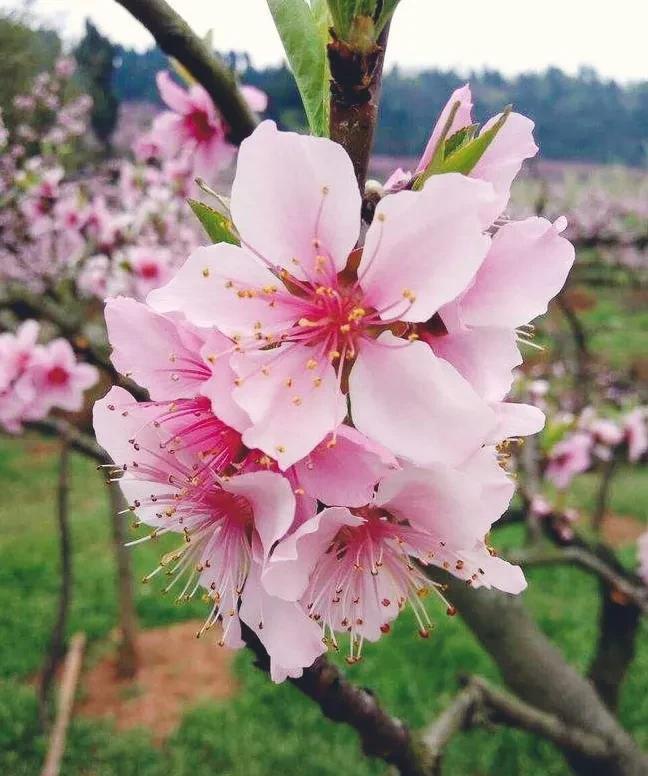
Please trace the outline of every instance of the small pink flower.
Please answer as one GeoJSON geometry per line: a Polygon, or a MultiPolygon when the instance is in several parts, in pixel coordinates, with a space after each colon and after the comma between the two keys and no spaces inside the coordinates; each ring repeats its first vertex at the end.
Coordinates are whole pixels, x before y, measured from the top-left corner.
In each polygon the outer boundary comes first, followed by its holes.
{"type": "Polygon", "coordinates": [[[168,406],[168,417],[161,420],[158,404],[135,403],[126,391],[113,387],[106,397],[95,405],[94,424],[98,440],[116,463],[120,486],[138,520],[154,528],[152,533],[133,544],[170,532],[181,535],[180,547],[166,554],[147,580],[164,570],[171,578],[165,590],[176,589],[178,600],[190,599],[201,586],[212,600],[212,609],[198,635],[212,627],[220,616],[223,620],[223,633],[220,644],[241,647],[239,617],[255,631],[271,656],[273,677],[280,681],[288,675],[297,675],[324,650],[319,630],[297,603],[273,599],[260,584],[261,572],[275,543],[291,528],[295,512],[295,497],[288,479],[272,471],[259,471],[236,475],[233,465],[240,448],[240,436],[212,416],[207,400],[181,400],[168,406]],[[205,460],[205,423],[211,424],[209,457],[205,460]]]}
{"type": "Polygon", "coordinates": [[[570,483],[573,477],[588,470],[592,463],[591,455],[592,451],[592,439],[589,434],[582,432],[576,432],[569,435],[553,447],[549,456],[549,461],[544,475],[559,489],[565,489],[570,483]]]}
{"type": "Polygon", "coordinates": [[[211,98],[202,86],[196,84],[185,90],[174,82],[167,70],[157,74],[157,84],[162,98],[170,110],[166,111],[156,118],[149,134],[149,142],[159,147],[165,156],[176,157],[182,149],[191,153],[194,174],[213,179],[217,171],[231,162],[235,149],[226,139],[226,127],[211,98]]]}
{"type": "Polygon", "coordinates": [[[98,372],[96,368],[84,363],[78,363],[72,347],[66,340],[59,338],[38,349],[28,369],[29,376],[35,388],[36,394],[35,402],[38,407],[38,413],[42,418],[51,408],[56,407],[70,411],[78,411],[82,408],[84,392],[98,381],[98,372]]]}
{"type": "Polygon", "coordinates": [[[303,524],[279,543],[263,573],[262,579],[268,591],[289,600],[301,600],[323,631],[327,642],[337,648],[336,633],[350,633],[348,662],[359,660],[363,639],[374,641],[389,630],[389,624],[409,600],[418,621],[421,635],[427,637],[432,626],[427,610],[421,600],[429,591],[435,592],[448,607],[442,593],[442,585],[431,581],[413,561],[442,568],[474,586],[494,587],[513,593],[520,593],[526,585],[521,570],[496,557],[485,545],[484,537],[507,506],[515,486],[500,467],[493,449],[483,448],[458,470],[440,463],[425,469],[407,468],[386,476],[380,483],[375,496],[367,506],[359,509],[328,508],[303,524]]]}
{"type": "Polygon", "coordinates": [[[628,448],[628,458],[630,462],[634,463],[640,460],[648,449],[648,428],[646,420],[646,409],[643,407],[639,407],[627,414],[623,420],[623,427],[628,448]]]}
{"type": "Polygon", "coordinates": [[[590,424],[588,429],[593,437],[594,441],[609,447],[613,447],[619,444],[623,441],[624,435],[623,430],[612,420],[601,418],[597,418],[590,424]]]}
{"type": "Polygon", "coordinates": [[[40,328],[38,322],[29,319],[20,325],[15,334],[7,333],[0,334],[0,391],[5,389],[23,373],[32,362],[36,351],[36,345],[40,328]]]}
{"type": "Polygon", "coordinates": [[[163,285],[169,280],[172,275],[171,267],[172,263],[170,252],[158,246],[150,247],[141,247],[137,246],[129,249],[127,253],[127,260],[131,271],[134,275],[136,294],[139,298],[145,298],[150,291],[163,285]]]}
{"type": "Polygon", "coordinates": [[[351,163],[343,148],[328,140],[278,132],[273,122],[263,122],[241,147],[231,202],[232,217],[241,236],[242,247],[222,244],[196,250],[167,286],[151,292],[147,301],[160,312],[180,311],[196,326],[215,326],[233,341],[232,367],[238,375],[232,396],[253,422],[244,433],[244,443],[277,459],[283,470],[305,456],[341,422],[347,412],[343,393],[349,393],[355,427],[393,452],[423,464],[434,460],[461,461],[485,440],[498,418],[457,371],[418,339],[417,323],[426,321],[469,285],[489,246],[480,212],[493,193],[489,185],[457,175],[438,176],[420,192],[405,191],[385,198],[379,204],[361,254],[353,250],[360,230],[360,200],[351,163]]]}

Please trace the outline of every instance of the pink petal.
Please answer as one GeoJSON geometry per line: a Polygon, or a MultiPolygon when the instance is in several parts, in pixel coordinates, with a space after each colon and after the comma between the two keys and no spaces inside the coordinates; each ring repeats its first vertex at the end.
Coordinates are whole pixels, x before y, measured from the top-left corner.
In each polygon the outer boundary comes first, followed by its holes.
{"type": "Polygon", "coordinates": [[[465,289],[480,265],[489,247],[490,239],[482,233],[481,209],[492,195],[492,187],[457,174],[434,176],[420,192],[404,191],[383,198],[377,207],[374,219],[368,231],[359,270],[359,278],[369,305],[379,310],[385,309],[384,318],[398,317],[406,321],[423,321],[428,319],[444,304],[452,300],[465,289]],[[412,305],[408,299],[413,294],[415,299],[412,305]]]}
{"type": "Polygon", "coordinates": [[[230,365],[230,358],[229,353],[232,344],[230,340],[216,330],[212,329],[200,351],[202,359],[211,367],[211,377],[202,383],[200,387],[200,393],[210,399],[213,413],[230,427],[241,432],[250,425],[250,418],[232,398],[232,393],[236,386],[235,382],[236,376],[230,365]]]}
{"type": "Polygon", "coordinates": [[[239,354],[232,356],[231,364],[242,383],[234,392],[234,399],[249,416],[253,425],[244,432],[243,441],[251,449],[257,448],[276,459],[281,469],[287,468],[306,456],[341,422],[346,412],[345,402],[339,390],[334,369],[326,359],[316,362],[313,358],[313,349],[305,346],[286,344],[270,350],[239,354]]]}
{"type": "Polygon", "coordinates": [[[480,568],[476,579],[472,578],[472,586],[479,587],[494,588],[512,594],[519,594],[528,586],[521,568],[491,554],[483,544],[470,552],[465,551],[461,553],[462,560],[470,566],[480,568]]]}
{"type": "Polygon", "coordinates": [[[298,277],[315,276],[315,258],[319,255],[331,260],[336,270],[343,270],[349,253],[354,247],[359,235],[361,202],[351,162],[343,148],[330,140],[278,131],[273,121],[264,121],[240,147],[236,176],[232,187],[231,212],[243,241],[274,264],[284,267],[298,277]]]}
{"type": "Polygon", "coordinates": [[[203,177],[207,182],[214,181],[219,171],[228,166],[232,160],[236,152],[236,148],[226,140],[224,136],[215,135],[208,141],[198,143],[192,159],[194,176],[203,177]]]}
{"type": "Polygon", "coordinates": [[[242,596],[240,611],[240,619],[253,629],[263,644],[271,660],[271,676],[276,683],[282,681],[288,676],[300,676],[303,668],[311,665],[319,655],[326,651],[320,627],[309,618],[300,604],[279,599],[268,594],[261,583],[258,564],[253,564],[242,596]]]}
{"type": "Polygon", "coordinates": [[[295,511],[295,497],[289,481],[283,475],[270,471],[257,471],[238,475],[222,481],[222,487],[229,492],[245,497],[252,507],[255,530],[261,540],[265,556],[268,556],[274,543],[284,536],[293,522],[295,511]]]}
{"type": "Polygon", "coordinates": [[[379,485],[375,503],[397,518],[424,529],[453,548],[472,547],[476,541],[484,538],[480,516],[482,488],[476,480],[458,470],[442,464],[430,464],[424,468],[406,467],[385,477],[379,485]]]}
{"type": "Polygon", "coordinates": [[[168,71],[159,71],[156,76],[156,80],[159,92],[162,99],[170,109],[178,113],[183,114],[190,112],[193,106],[190,98],[188,92],[175,82],[168,71]]]}
{"type": "Polygon", "coordinates": [[[372,442],[354,428],[342,424],[335,433],[335,443],[332,447],[332,436],[319,444],[308,456],[297,463],[293,467],[299,486],[303,487],[309,495],[330,506],[337,505],[360,507],[369,503],[372,499],[376,483],[386,474],[393,469],[398,468],[397,462],[389,452],[372,442]]]}
{"type": "Polygon", "coordinates": [[[495,402],[491,405],[497,417],[497,425],[490,431],[488,443],[497,443],[508,438],[533,435],[543,429],[545,422],[545,415],[540,409],[532,405],[518,403],[510,402],[495,402]]]}
{"type": "Polygon", "coordinates": [[[320,556],[326,552],[337,533],[345,525],[353,526],[362,524],[362,518],[356,517],[346,508],[334,507],[325,509],[304,523],[280,542],[276,547],[270,559],[264,568],[262,578],[265,589],[273,595],[289,600],[296,601],[302,597],[309,582],[310,576],[320,556]]]}
{"type": "MultiPolygon", "coordinates": [[[[538,148],[533,139],[534,122],[519,113],[511,113],[477,164],[470,173],[471,177],[487,181],[493,184],[497,198],[491,210],[491,220],[493,220],[505,209],[509,199],[511,185],[524,160],[536,155],[538,148]]],[[[500,114],[487,121],[479,134],[489,129],[500,118],[500,114]]]]}
{"type": "Polygon", "coordinates": [[[496,422],[493,412],[451,365],[435,356],[427,344],[417,341],[406,344],[386,331],[379,338],[376,345],[363,345],[349,378],[353,419],[357,429],[397,454],[419,464],[443,461],[451,464],[462,461],[483,443],[496,422]]]}
{"type": "Polygon", "coordinates": [[[258,88],[250,85],[242,85],[240,89],[250,109],[257,113],[261,113],[266,110],[268,102],[268,96],[265,92],[258,88]]]}
{"type": "Polygon", "coordinates": [[[189,141],[189,137],[184,127],[183,120],[178,114],[170,111],[165,111],[156,117],[153,122],[150,132],[151,139],[160,149],[164,157],[175,157],[185,145],[189,141]]]}
{"type": "Polygon", "coordinates": [[[515,328],[546,312],[548,303],[562,288],[573,263],[575,254],[573,245],[559,234],[565,226],[561,220],[553,224],[543,218],[532,217],[522,221],[510,222],[499,229],[493,239],[491,247],[477,274],[473,285],[460,300],[462,321],[469,326],[496,326],[515,328]]]}
{"type": "Polygon", "coordinates": [[[493,401],[502,399],[509,392],[513,379],[512,370],[521,364],[522,360],[513,330],[493,328],[462,329],[437,337],[425,338],[427,342],[437,356],[446,360],[469,382],[478,394],[487,400],[493,401]]]}
{"type": "Polygon", "coordinates": [[[175,365],[184,365],[186,360],[200,360],[198,351],[188,349],[180,334],[181,324],[156,313],[147,305],[125,297],[117,297],[108,300],[105,307],[105,317],[109,340],[113,348],[111,358],[116,369],[121,373],[130,376],[134,381],[147,390],[154,401],[196,396],[205,377],[189,374],[175,365]]]}
{"type": "Polygon", "coordinates": [[[422,172],[430,162],[434,153],[453,106],[456,102],[460,103],[451,125],[450,129],[446,137],[449,138],[459,130],[472,124],[471,114],[473,105],[470,86],[467,84],[455,90],[444,107],[435,126],[422,156],[416,169],[416,173],[422,172]]]}
{"type": "Polygon", "coordinates": [[[274,275],[264,267],[246,250],[230,244],[220,243],[216,245],[195,249],[168,284],[149,293],[147,303],[158,312],[180,311],[188,320],[198,326],[217,326],[226,336],[247,338],[266,334],[279,322],[292,321],[295,315],[291,309],[287,310],[280,304],[271,307],[266,295],[256,294],[264,287],[280,285],[274,275]],[[250,290],[257,295],[250,297],[238,294],[250,290]]]}
{"type": "Polygon", "coordinates": [[[480,509],[474,517],[481,523],[480,536],[485,535],[508,508],[515,491],[515,482],[500,465],[495,446],[485,446],[473,454],[461,467],[461,472],[481,487],[480,509]]]}

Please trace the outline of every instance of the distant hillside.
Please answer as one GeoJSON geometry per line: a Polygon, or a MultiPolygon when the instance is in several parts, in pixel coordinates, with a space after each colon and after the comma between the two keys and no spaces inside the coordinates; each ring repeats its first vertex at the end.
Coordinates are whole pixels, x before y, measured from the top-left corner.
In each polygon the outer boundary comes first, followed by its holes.
{"type": "MultiPolygon", "coordinates": [[[[645,166],[648,158],[648,81],[626,87],[600,78],[592,69],[584,69],[576,76],[569,76],[554,67],[542,73],[521,75],[508,80],[495,70],[471,74],[469,78],[475,98],[477,118],[481,121],[510,103],[536,121],[538,138],[544,158],[645,166]]],[[[376,152],[396,156],[416,155],[424,147],[432,124],[451,92],[467,80],[452,71],[428,70],[412,74],[394,68],[384,78],[380,120],[376,144],[376,152]]],[[[262,88],[270,97],[269,115],[286,127],[301,127],[305,122],[296,88],[286,67],[254,68],[248,55],[231,52],[225,55],[226,61],[239,72],[242,81],[262,88]]],[[[166,65],[166,59],[158,49],[153,48],[143,54],[120,48],[114,83],[119,99],[156,102],[155,73],[166,65]]]]}

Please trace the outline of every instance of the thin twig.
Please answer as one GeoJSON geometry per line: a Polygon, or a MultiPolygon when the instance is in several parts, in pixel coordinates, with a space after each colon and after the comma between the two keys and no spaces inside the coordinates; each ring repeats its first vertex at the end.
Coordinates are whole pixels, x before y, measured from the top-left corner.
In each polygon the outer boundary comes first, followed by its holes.
{"type": "Polygon", "coordinates": [[[49,746],[45,763],[41,772],[41,776],[59,776],[61,763],[65,748],[66,735],[72,712],[77,682],[81,668],[85,641],[85,634],[79,633],[72,637],[67,657],[59,695],[58,711],[49,746]]]}
{"type": "Polygon", "coordinates": [[[637,583],[626,574],[599,557],[591,550],[583,546],[566,546],[564,547],[535,547],[508,554],[508,558],[511,562],[526,566],[551,565],[570,563],[574,564],[599,577],[638,607],[643,614],[648,614],[648,588],[637,583]]]}
{"type": "Polygon", "coordinates": [[[39,715],[42,727],[47,728],[49,724],[49,702],[52,684],[59,664],[64,652],[65,635],[68,617],[72,584],[71,543],[69,520],[69,454],[70,444],[66,437],[63,436],[59,461],[59,473],[57,489],[57,518],[60,545],[61,581],[56,615],[50,638],[49,644],[40,678],[38,695],[39,705],[39,715]]]}

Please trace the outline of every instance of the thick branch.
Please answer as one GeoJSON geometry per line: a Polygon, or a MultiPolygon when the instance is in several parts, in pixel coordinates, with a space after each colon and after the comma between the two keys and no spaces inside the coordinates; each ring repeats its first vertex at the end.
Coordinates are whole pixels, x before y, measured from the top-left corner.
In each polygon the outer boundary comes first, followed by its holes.
{"type": "MultiPolygon", "coordinates": [[[[561,748],[575,771],[582,776],[640,776],[648,771],[648,760],[602,702],[589,681],[568,664],[560,652],[539,629],[525,610],[521,599],[484,589],[474,590],[461,581],[445,573],[443,580],[448,586],[446,593],[475,635],[496,663],[508,687],[524,702],[561,720],[564,725],[584,731],[609,743],[613,756],[604,760],[584,755],[577,755],[565,747],[561,748]]],[[[438,579],[442,574],[437,570],[434,576],[438,579]]]]}
{"type": "MultiPolygon", "coordinates": [[[[416,743],[406,725],[390,715],[383,709],[375,695],[369,690],[355,686],[346,679],[339,669],[322,656],[309,668],[304,670],[302,677],[290,680],[295,687],[318,704],[323,714],[333,721],[349,724],[359,735],[364,753],[369,756],[379,758],[396,767],[401,776],[426,776],[429,772],[426,768],[427,758],[423,747],[416,743]]],[[[257,666],[267,672],[270,668],[268,655],[253,631],[243,625],[243,637],[247,645],[255,654],[257,666]]]]}
{"type": "Polygon", "coordinates": [[[116,0],[145,26],[165,53],[180,62],[189,72],[208,92],[229,127],[229,139],[237,145],[254,130],[256,121],[236,84],[233,74],[219,62],[206,45],[191,29],[182,17],[173,10],[165,0],[116,0]]]}

